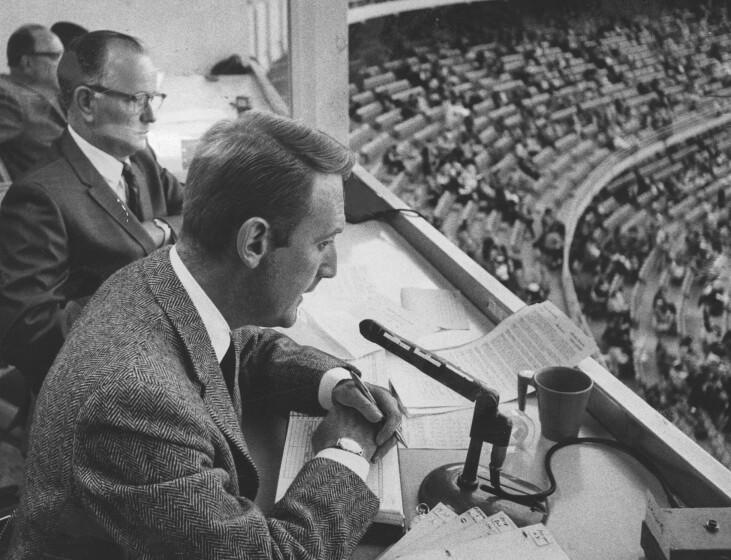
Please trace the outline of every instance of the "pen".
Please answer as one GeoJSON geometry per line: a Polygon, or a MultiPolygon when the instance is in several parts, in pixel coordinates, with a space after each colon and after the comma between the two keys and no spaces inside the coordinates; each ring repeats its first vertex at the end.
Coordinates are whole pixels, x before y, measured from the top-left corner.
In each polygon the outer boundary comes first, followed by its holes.
{"type": "MultiPolygon", "coordinates": [[[[360,378],[355,372],[351,370],[350,372],[352,380],[353,380],[356,386],[365,397],[372,403],[376,405],[375,399],[370,391],[360,378]]],[[[404,446],[409,448],[399,427],[395,431],[396,440],[404,446]]]]}

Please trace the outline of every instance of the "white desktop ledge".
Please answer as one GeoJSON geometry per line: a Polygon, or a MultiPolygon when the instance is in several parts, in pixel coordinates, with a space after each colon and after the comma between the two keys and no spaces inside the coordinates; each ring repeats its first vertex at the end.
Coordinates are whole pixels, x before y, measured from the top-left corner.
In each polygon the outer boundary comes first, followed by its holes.
{"type": "MultiPolygon", "coordinates": [[[[549,499],[550,515],[547,524],[560,544],[573,560],[635,560],[641,557],[640,530],[645,513],[645,494],[649,487],[661,504],[665,504],[665,498],[655,480],[634,461],[618,451],[598,446],[572,446],[559,451],[554,457],[554,470],[558,483],[558,491],[549,499]]],[[[375,221],[357,225],[349,225],[337,241],[340,274],[345,278],[349,267],[366,267],[370,279],[384,296],[398,302],[401,287],[407,286],[448,288],[449,284],[441,274],[422,258],[389,226],[375,221]]],[[[425,450],[405,449],[400,451],[404,505],[408,518],[415,512],[417,487],[426,474],[438,465],[464,460],[464,450],[434,452],[425,450]]],[[[542,456],[553,443],[539,436],[537,430],[531,454],[510,449],[503,472],[522,477],[543,488],[547,484],[542,468],[542,456]]],[[[468,303],[471,331],[446,332],[441,335],[444,345],[460,344],[488,332],[494,325],[468,303]]],[[[587,414],[581,435],[608,436],[605,430],[587,414]]],[[[359,547],[356,558],[373,558],[381,551],[379,547],[371,545],[359,547]]],[[[318,342],[315,334],[309,333],[304,340],[301,334],[292,329],[294,337],[327,350],[327,342],[318,342]]],[[[336,279],[323,280],[316,290],[326,292],[335,288],[336,279]]],[[[528,413],[537,423],[537,412],[533,396],[528,398],[528,413]]],[[[488,464],[490,447],[487,443],[483,449],[483,463],[488,464]]],[[[455,447],[467,447],[468,433],[464,439],[455,443],[455,447]]],[[[276,472],[261,469],[263,474],[276,476],[276,472]]],[[[516,406],[514,402],[503,406],[509,408],[516,406]]],[[[430,335],[434,344],[438,335],[430,335]]]]}

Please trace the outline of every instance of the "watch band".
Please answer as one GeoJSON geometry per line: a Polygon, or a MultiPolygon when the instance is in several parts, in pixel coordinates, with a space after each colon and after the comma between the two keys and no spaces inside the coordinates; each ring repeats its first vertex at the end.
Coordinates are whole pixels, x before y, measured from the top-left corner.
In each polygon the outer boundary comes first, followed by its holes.
{"type": "Polygon", "coordinates": [[[153,224],[160,229],[163,233],[164,237],[161,246],[163,246],[170,242],[173,232],[171,226],[165,221],[158,218],[153,218],[153,224]]]}
{"type": "Polygon", "coordinates": [[[364,458],[364,451],[361,445],[355,440],[351,438],[345,437],[340,437],[337,441],[334,447],[354,454],[364,458]]]}

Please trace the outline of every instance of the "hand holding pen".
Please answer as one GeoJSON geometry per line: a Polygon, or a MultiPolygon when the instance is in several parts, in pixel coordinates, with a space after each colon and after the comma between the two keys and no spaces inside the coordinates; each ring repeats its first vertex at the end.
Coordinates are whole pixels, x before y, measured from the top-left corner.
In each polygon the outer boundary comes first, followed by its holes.
{"type": "Polygon", "coordinates": [[[402,434],[398,431],[401,424],[402,413],[397,400],[390,392],[383,388],[374,385],[369,388],[360,378],[357,373],[351,371],[351,377],[352,383],[339,383],[333,391],[333,401],[343,406],[358,410],[361,415],[378,430],[375,436],[376,451],[371,460],[375,461],[386,454],[397,440],[405,445],[402,434]]]}
{"type": "MultiPolygon", "coordinates": [[[[351,377],[354,382],[358,388],[367,399],[372,403],[377,406],[378,406],[375,398],[371,392],[368,387],[360,378],[356,373],[351,370],[351,377]]],[[[394,435],[397,441],[405,447],[409,447],[408,446],[401,431],[400,424],[395,427],[394,435]]]]}

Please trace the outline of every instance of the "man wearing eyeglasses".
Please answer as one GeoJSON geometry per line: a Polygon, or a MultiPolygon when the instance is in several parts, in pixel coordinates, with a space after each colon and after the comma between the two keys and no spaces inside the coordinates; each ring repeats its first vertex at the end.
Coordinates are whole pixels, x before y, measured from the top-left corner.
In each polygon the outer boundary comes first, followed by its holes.
{"type": "Polygon", "coordinates": [[[158,91],[158,71],[141,43],[132,37],[111,31],[93,31],[77,39],[60,60],[58,71],[62,102],[67,109],[68,127],[52,147],[50,160],[11,185],[0,207],[0,354],[22,371],[34,391],[38,390],[71,325],[85,303],[103,281],[119,268],[173,241],[182,220],[182,190],[177,180],[158,164],[147,143],[147,133],[165,96],[158,91]]]}
{"type": "Polygon", "coordinates": [[[0,157],[12,179],[17,179],[42,157],[51,145],[60,135],[66,124],[65,115],[58,101],[58,83],[56,71],[64,47],[58,37],[45,27],[30,23],[19,28],[10,36],[7,46],[7,62],[11,73],[0,76],[0,157]]]}

